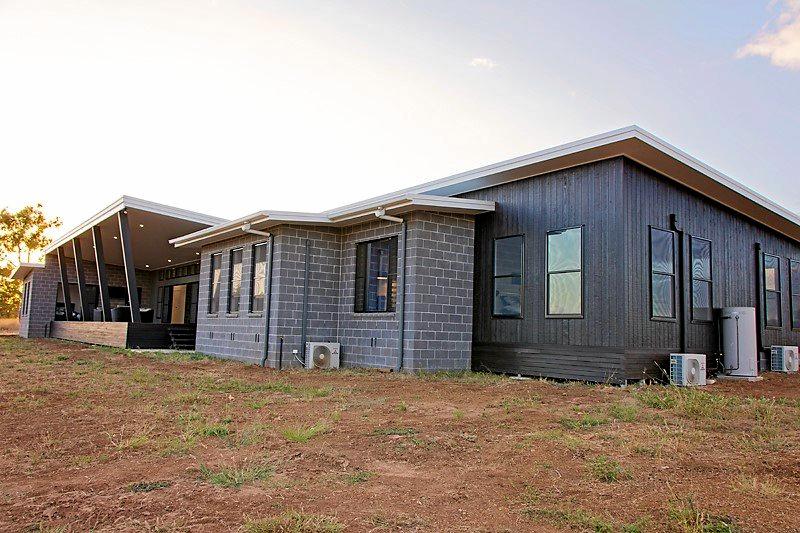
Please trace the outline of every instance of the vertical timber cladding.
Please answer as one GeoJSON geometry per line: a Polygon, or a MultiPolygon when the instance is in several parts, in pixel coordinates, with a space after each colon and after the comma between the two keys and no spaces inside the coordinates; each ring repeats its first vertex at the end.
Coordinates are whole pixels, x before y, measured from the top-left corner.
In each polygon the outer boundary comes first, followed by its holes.
{"type": "Polygon", "coordinates": [[[497,201],[496,213],[477,216],[475,232],[475,283],[473,341],[473,368],[546,377],[618,382],[624,380],[625,318],[624,302],[625,288],[625,244],[622,234],[624,222],[623,201],[623,159],[614,158],[463,194],[467,198],[497,201]],[[546,318],[546,239],[548,231],[563,229],[583,225],[583,318],[546,318]],[[493,282],[493,242],[496,237],[524,234],[523,318],[496,318],[492,316],[493,282]]]}
{"type": "MultiPolygon", "coordinates": [[[[670,214],[674,213],[686,235],[686,246],[689,251],[689,235],[711,240],[712,308],[732,306],[757,307],[758,295],[755,243],[761,243],[762,250],[781,259],[780,271],[782,292],[781,305],[783,324],[779,329],[765,328],[763,332],[763,345],[800,345],[800,331],[792,331],[789,321],[790,312],[788,259],[800,259],[800,244],[778,234],[721,205],[690,190],[630,160],[624,159],[624,186],[626,207],[625,238],[629,283],[625,302],[628,374],[630,379],[641,378],[644,371],[653,372],[654,360],[664,367],[669,353],[677,350],[679,343],[678,322],[663,322],[650,320],[648,233],[649,225],[668,229],[670,214]]],[[[712,355],[718,352],[716,324],[693,321],[689,316],[686,334],[688,351],[707,354],[713,366],[712,355]]],[[[689,257],[687,253],[684,271],[687,281],[686,295],[687,312],[690,312],[691,292],[689,257]]]]}

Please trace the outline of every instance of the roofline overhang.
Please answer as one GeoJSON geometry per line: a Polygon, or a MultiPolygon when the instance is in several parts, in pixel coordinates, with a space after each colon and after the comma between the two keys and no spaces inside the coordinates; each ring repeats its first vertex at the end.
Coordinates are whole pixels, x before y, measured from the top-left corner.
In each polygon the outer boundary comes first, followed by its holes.
{"type": "Polygon", "coordinates": [[[51,253],[61,246],[69,242],[115,214],[126,209],[136,209],[156,214],[212,226],[228,221],[221,218],[158,203],[129,196],[122,196],[95,214],[54,241],[44,250],[45,254],[51,253]]]}
{"type": "Polygon", "coordinates": [[[12,279],[23,280],[35,269],[41,269],[45,268],[45,265],[41,263],[25,263],[23,262],[13,270],[9,277],[12,279]]]}
{"type": "Polygon", "coordinates": [[[259,211],[235,220],[170,240],[169,242],[177,247],[208,244],[231,238],[243,232],[243,226],[261,230],[284,224],[341,227],[378,219],[374,213],[379,209],[384,209],[386,213],[399,214],[420,210],[475,214],[495,211],[495,202],[489,201],[429,195],[411,194],[413,195],[397,195],[380,202],[371,202],[349,211],[310,213],[278,211],[259,211]]]}

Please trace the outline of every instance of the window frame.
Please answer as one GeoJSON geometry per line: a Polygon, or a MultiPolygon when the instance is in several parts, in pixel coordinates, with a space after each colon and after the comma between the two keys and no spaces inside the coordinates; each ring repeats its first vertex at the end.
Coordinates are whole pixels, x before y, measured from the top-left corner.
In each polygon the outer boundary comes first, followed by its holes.
{"type": "MultiPolygon", "coordinates": [[[[354,250],[354,261],[355,261],[353,273],[354,284],[353,291],[353,313],[357,315],[389,315],[397,313],[398,295],[392,300],[388,299],[391,289],[391,284],[387,281],[387,309],[371,311],[367,309],[367,287],[369,283],[369,250],[367,247],[367,264],[365,265],[366,271],[363,277],[363,289],[361,307],[360,311],[358,304],[358,285],[359,281],[358,264],[358,251],[360,246],[366,246],[383,241],[393,241],[396,248],[395,255],[394,275],[395,279],[396,289],[400,291],[400,255],[401,251],[400,246],[400,238],[399,234],[390,234],[384,236],[356,242],[354,250]],[[392,307],[388,308],[391,301],[392,307]]],[[[391,276],[392,269],[390,261],[387,278],[391,276]]]]}
{"type": "Polygon", "coordinates": [[[550,319],[581,319],[585,318],[585,251],[584,237],[585,233],[584,229],[585,225],[581,224],[547,231],[545,241],[545,318],[550,319]],[[553,314],[549,313],[550,307],[550,276],[554,274],[573,273],[580,272],[581,285],[580,289],[581,305],[579,314],[553,314]],[[580,228],[580,270],[562,270],[550,272],[549,268],[549,236],[555,234],[571,230],[580,228]]]}
{"type": "Polygon", "coordinates": [[[669,322],[673,323],[677,322],[677,300],[676,296],[677,276],[676,245],[676,232],[671,230],[652,225],[648,225],[648,270],[649,315],[650,321],[669,322]],[[672,257],[673,271],[671,274],[666,272],[654,271],[653,264],[653,242],[652,238],[653,230],[662,231],[671,234],[672,238],[672,257]],[[653,284],[653,274],[670,276],[672,281],[671,287],[672,315],[671,317],[660,316],[654,315],[653,284]]]}
{"type": "Polygon", "coordinates": [[[226,310],[228,314],[239,314],[241,310],[241,300],[243,284],[244,262],[244,247],[238,247],[230,250],[228,254],[229,266],[227,305],[226,310]],[[236,298],[237,305],[235,310],[232,309],[233,297],[234,265],[233,258],[235,253],[240,252],[239,267],[239,292],[236,298]]]}
{"type": "Polygon", "coordinates": [[[762,288],[763,294],[761,295],[763,304],[764,325],[766,329],[781,330],[783,326],[782,293],[781,266],[781,258],[776,255],[764,252],[762,255],[762,288]],[[775,258],[777,267],[777,290],[771,290],[767,288],[766,277],[766,257],[775,258]],[[777,325],[768,323],[767,300],[768,293],[776,293],[778,297],[778,313],[779,321],[777,325]]]}
{"type": "Polygon", "coordinates": [[[491,275],[492,279],[491,288],[491,315],[493,319],[506,319],[519,320],[525,318],[525,259],[526,255],[525,250],[525,233],[518,233],[493,238],[492,244],[491,265],[491,275]],[[520,268],[521,271],[519,276],[513,275],[505,275],[495,276],[495,270],[496,246],[497,241],[510,238],[516,238],[519,236],[522,240],[520,268]],[[495,311],[495,300],[494,296],[496,279],[501,278],[515,278],[520,277],[520,309],[519,314],[497,314],[495,311]]]}
{"type": "Polygon", "coordinates": [[[800,331],[800,327],[794,327],[795,320],[800,321],[800,306],[795,310],[794,303],[794,296],[800,296],[800,279],[795,279],[792,273],[792,266],[796,264],[800,271],[800,260],[788,259],[789,267],[789,278],[790,288],[789,292],[790,296],[790,329],[793,331],[800,331]]]}
{"type": "Polygon", "coordinates": [[[219,312],[221,296],[222,252],[211,253],[209,259],[209,281],[208,285],[209,293],[207,312],[209,315],[216,316],[219,312]],[[217,268],[220,273],[217,282],[220,290],[219,290],[215,299],[214,294],[214,284],[215,258],[217,258],[217,268]],[[213,305],[216,300],[216,310],[213,309],[213,305]]]}
{"type": "Polygon", "coordinates": [[[268,241],[256,243],[252,244],[251,256],[249,298],[249,304],[248,309],[249,313],[263,313],[265,306],[268,291],[267,280],[269,276],[268,253],[268,241]],[[253,306],[255,298],[255,292],[254,292],[256,277],[256,252],[259,247],[263,247],[264,251],[264,303],[262,303],[262,309],[255,311],[253,306]]]}
{"type": "Polygon", "coordinates": [[[30,294],[31,280],[24,282],[23,286],[23,290],[21,310],[21,316],[29,316],[29,304],[30,294]]]}
{"type": "Polygon", "coordinates": [[[713,324],[714,321],[713,316],[714,275],[713,260],[713,242],[709,239],[689,234],[689,269],[690,271],[689,280],[691,288],[690,291],[690,312],[691,322],[695,324],[713,324]],[[694,256],[693,255],[693,240],[704,241],[709,244],[709,279],[700,278],[696,278],[692,268],[694,256]],[[700,281],[708,283],[709,287],[709,304],[712,314],[712,318],[707,320],[695,318],[694,295],[694,281],[700,281]]]}

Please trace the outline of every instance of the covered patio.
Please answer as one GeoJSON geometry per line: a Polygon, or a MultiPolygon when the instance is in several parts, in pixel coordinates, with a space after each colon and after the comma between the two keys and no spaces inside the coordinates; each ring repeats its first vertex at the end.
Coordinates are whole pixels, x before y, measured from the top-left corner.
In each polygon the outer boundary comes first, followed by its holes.
{"type": "Polygon", "coordinates": [[[25,282],[24,299],[20,319],[21,336],[47,336],[96,344],[133,348],[180,348],[193,349],[196,326],[199,271],[199,248],[175,249],[168,240],[225,221],[218,218],[135,198],[124,196],[97,213],[53,242],[45,251],[45,264],[18,269],[13,276],[25,282]]]}

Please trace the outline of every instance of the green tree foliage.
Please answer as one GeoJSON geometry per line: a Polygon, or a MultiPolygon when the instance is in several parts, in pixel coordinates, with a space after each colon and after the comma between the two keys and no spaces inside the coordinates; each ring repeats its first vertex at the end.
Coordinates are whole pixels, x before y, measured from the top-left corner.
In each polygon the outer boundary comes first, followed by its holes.
{"type": "Polygon", "coordinates": [[[21,295],[21,283],[17,280],[13,280],[9,277],[14,268],[22,262],[30,262],[33,255],[45,248],[52,241],[46,234],[47,230],[61,226],[61,222],[59,218],[48,219],[41,204],[22,207],[19,211],[14,212],[4,209],[0,210],[0,318],[17,316],[21,295]]]}

